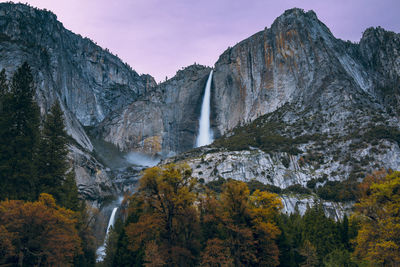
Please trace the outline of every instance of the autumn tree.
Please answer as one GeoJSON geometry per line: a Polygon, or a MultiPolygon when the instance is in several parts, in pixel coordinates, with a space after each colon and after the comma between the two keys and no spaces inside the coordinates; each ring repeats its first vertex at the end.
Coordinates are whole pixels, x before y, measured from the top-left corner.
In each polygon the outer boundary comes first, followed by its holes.
{"type": "Polygon", "coordinates": [[[203,252],[202,253],[201,266],[216,267],[227,267],[234,266],[233,263],[233,259],[231,255],[229,247],[225,246],[224,241],[220,239],[216,238],[212,239],[207,240],[206,246],[203,252]]]}
{"type": "Polygon", "coordinates": [[[164,167],[155,167],[145,170],[137,193],[133,195],[132,199],[131,212],[133,217],[132,222],[126,228],[126,234],[130,241],[129,247],[137,256],[137,260],[142,262],[149,266],[155,266],[157,263],[164,262],[169,266],[191,266],[195,263],[199,250],[198,233],[198,218],[194,204],[196,197],[194,190],[197,181],[191,177],[191,169],[187,166],[168,165],[164,167]]]}
{"type": "Polygon", "coordinates": [[[76,215],[73,211],[57,206],[53,197],[47,194],[41,194],[38,201],[34,202],[25,202],[21,200],[8,200],[0,202],[0,246],[7,246],[4,262],[20,266],[47,265],[55,266],[64,265],[71,265],[75,255],[81,253],[81,246],[76,227],[77,220],[76,215]]]}
{"type": "Polygon", "coordinates": [[[385,266],[397,266],[400,261],[400,215],[399,211],[400,207],[400,172],[394,172],[383,177],[378,174],[378,177],[372,178],[373,182],[369,184],[363,196],[355,206],[356,212],[353,219],[360,221],[360,228],[357,236],[354,241],[356,245],[354,254],[360,259],[373,264],[385,266]]]}
{"type": "Polygon", "coordinates": [[[250,197],[250,209],[252,220],[252,229],[257,243],[256,250],[257,248],[256,256],[257,254],[258,263],[262,266],[274,266],[279,263],[278,257],[279,255],[279,251],[276,242],[276,240],[280,234],[280,230],[276,224],[278,214],[283,207],[282,203],[278,195],[272,193],[256,190],[250,197]]]}
{"type": "Polygon", "coordinates": [[[208,239],[206,247],[202,255],[202,262],[206,263],[210,265],[214,264],[222,257],[228,266],[232,262],[234,266],[252,266],[256,265],[265,266],[277,266],[279,262],[278,259],[279,252],[275,240],[281,232],[274,222],[282,205],[276,194],[265,192],[261,192],[257,190],[251,195],[245,183],[233,180],[224,184],[220,199],[210,194],[205,197],[201,204],[201,220],[205,237],[208,239]],[[229,248],[229,254],[225,248],[229,248]]]}

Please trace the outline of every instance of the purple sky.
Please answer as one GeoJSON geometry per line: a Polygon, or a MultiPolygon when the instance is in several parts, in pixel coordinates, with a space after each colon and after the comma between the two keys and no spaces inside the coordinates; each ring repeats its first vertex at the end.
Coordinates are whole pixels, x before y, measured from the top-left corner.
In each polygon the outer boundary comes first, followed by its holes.
{"type": "Polygon", "coordinates": [[[148,73],[155,77],[157,81],[164,80],[165,76],[172,77],[178,69],[196,62],[202,64],[212,66],[216,61],[221,53],[228,47],[271,25],[274,19],[283,13],[287,9],[294,7],[299,7],[306,10],[313,9],[321,20],[329,27],[335,36],[345,40],[359,41],[362,33],[369,26],[379,26],[400,33],[400,0],[234,0],[22,0],[36,7],[49,9],[55,13],[64,26],[74,32],[90,38],[104,48],[108,48],[139,73],[148,73]]]}

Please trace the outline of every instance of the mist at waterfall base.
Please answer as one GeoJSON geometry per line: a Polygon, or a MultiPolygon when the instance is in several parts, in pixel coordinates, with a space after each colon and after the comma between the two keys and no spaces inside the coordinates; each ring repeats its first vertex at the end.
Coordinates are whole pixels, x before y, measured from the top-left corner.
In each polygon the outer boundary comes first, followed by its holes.
{"type": "Polygon", "coordinates": [[[212,143],[213,139],[212,132],[210,126],[210,113],[211,107],[210,109],[211,101],[211,84],[212,80],[213,70],[211,70],[206,85],[201,109],[201,113],[199,123],[199,131],[198,136],[196,142],[196,147],[199,147],[207,145],[212,143]]]}
{"type": "Polygon", "coordinates": [[[152,167],[156,165],[160,162],[160,158],[156,157],[153,157],[142,153],[136,152],[131,152],[126,155],[125,156],[126,161],[131,164],[139,166],[148,167],[152,167]]]}

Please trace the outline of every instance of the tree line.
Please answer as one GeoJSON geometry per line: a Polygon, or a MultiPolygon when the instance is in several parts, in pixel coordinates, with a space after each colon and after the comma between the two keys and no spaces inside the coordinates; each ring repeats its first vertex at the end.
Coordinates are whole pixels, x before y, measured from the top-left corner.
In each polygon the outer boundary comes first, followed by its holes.
{"type": "Polygon", "coordinates": [[[95,262],[95,254],[94,239],[90,229],[89,220],[90,213],[83,201],[79,201],[74,172],[70,167],[67,160],[68,148],[68,137],[65,130],[63,112],[60,105],[56,100],[42,122],[40,116],[39,107],[34,99],[35,91],[34,82],[30,66],[25,62],[15,72],[9,81],[4,68],[0,73],[0,225],[0,265],[11,266],[49,266],[60,265],[93,266],[95,262]]]}
{"type": "Polygon", "coordinates": [[[119,220],[110,234],[107,245],[104,266],[348,266],[396,266],[400,260],[400,218],[398,213],[400,205],[400,172],[377,172],[366,177],[359,187],[358,200],[353,213],[337,221],[327,217],[321,202],[308,209],[302,217],[297,209],[293,214],[283,214],[281,201],[277,194],[256,189],[251,192],[246,183],[232,180],[225,181],[219,193],[211,190],[191,177],[191,169],[186,166],[169,165],[146,169],[137,192],[128,199],[129,205],[124,211],[125,221],[119,220]]]}

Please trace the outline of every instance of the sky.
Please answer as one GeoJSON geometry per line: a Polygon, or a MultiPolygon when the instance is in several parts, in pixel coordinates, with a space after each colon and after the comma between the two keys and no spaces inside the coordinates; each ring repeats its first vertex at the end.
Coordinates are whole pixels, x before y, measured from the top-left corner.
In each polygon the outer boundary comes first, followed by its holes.
{"type": "Polygon", "coordinates": [[[223,51],[255,33],[271,25],[273,21],[287,9],[295,7],[303,8],[307,11],[311,9],[315,11],[319,19],[326,24],[337,38],[358,42],[366,28],[379,26],[398,33],[400,32],[400,0],[24,0],[23,2],[39,8],[45,8],[52,11],[64,25],[68,29],[83,36],[88,37],[104,48],[108,48],[112,53],[116,54],[140,74],[150,74],[158,81],[165,80],[166,76],[171,77],[180,69],[194,63],[213,66],[223,51]]]}

